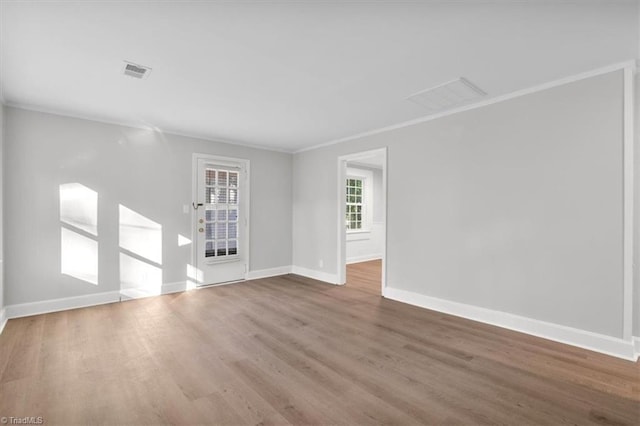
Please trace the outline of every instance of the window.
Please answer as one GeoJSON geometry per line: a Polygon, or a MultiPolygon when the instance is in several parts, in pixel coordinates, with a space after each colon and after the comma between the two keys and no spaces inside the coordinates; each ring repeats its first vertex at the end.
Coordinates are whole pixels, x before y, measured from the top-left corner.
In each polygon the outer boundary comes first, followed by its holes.
{"type": "Polygon", "coordinates": [[[349,177],[346,181],[346,226],[348,231],[352,231],[363,230],[364,206],[364,187],[365,183],[364,179],[356,177],[349,177]]]}
{"type": "Polygon", "coordinates": [[[206,241],[205,246],[205,257],[212,257],[221,258],[238,254],[238,186],[239,175],[238,171],[207,167],[205,171],[205,215],[204,220],[206,241]]]}

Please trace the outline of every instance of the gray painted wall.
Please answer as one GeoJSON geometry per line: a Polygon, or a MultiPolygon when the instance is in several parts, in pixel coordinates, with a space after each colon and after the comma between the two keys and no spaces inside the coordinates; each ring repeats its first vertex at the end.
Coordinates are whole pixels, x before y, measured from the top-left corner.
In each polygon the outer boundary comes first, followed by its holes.
{"type": "Polygon", "coordinates": [[[178,234],[191,237],[191,215],[183,213],[183,205],[190,205],[192,196],[192,156],[193,152],[249,159],[251,163],[251,230],[250,271],[291,265],[291,191],[292,155],[225,144],[157,132],[5,107],[5,218],[8,225],[5,235],[6,253],[6,305],[81,295],[119,289],[118,207],[120,203],[162,225],[163,237],[163,283],[184,282],[191,249],[190,245],[179,247],[177,243],[178,234]],[[78,182],[98,193],[99,286],[60,274],[60,253],[59,184],[78,182]]]}
{"type": "Polygon", "coordinates": [[[383,178],[381,169],[373,168],[373,196],[374,200],[373,221],[376,222],[383,222],[383,198],[382,194],[383,188],[383,178]]]}
{"type": "Polygon", "coordinates": [[[622,72],[615,72],[451,116],[310,151],[295,154],[293,172],[294,229],[293,265],[335,274],[337,237],[336,202],[337,156],[388,146],[388,286],[617,337],[622,334],[622,72]]]}
{"type": "Polygon", "coordinates": [[[4,141],[4,121],[5,107],[0,102],[0,311],[4,306],[5,297],[4,296],[4,267],[3,244],[3,239],[4,221],[3,216],[4,208],[3,210],[4,200],[3,194],[4,180],[4,165],[3,161],[4,141]]]}

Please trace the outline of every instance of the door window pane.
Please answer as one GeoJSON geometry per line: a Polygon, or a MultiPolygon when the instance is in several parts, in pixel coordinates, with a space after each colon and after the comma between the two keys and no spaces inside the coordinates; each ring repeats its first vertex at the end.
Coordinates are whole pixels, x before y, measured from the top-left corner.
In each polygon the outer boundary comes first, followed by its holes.
{"type": "Polygon", "coordinates": [[[239,196],[239,183],[240,175],[238,171],[218,169],[214,166],[205,170],[205,225],[205,257],[221,257],[238,254],[238,223],[239,211],[238,206],[239,196]]]}
{"type": "Polygon", "coordinates": [[[205,179],[206,185],[215,185],[215,175],[216,171],[213,169],[206,169],[205,174],[205,179]]]}
{"type": "Polygon", "coordinates": [[[210,240],[215,238],[214,227],[214,223],[206,223],[206,239],[210,240]]]}
{"type": "Polygon", "coordinates": [[[218,240],[217,243],[217,253],[216,251],[217,256],[225,256],[227,255],[226,244],[226,240],[218,240]]]}
{"type": "Polygon", "coordinates": [[[205,257],[211,257],[215,256],[214,242],[212,241],[207,241],[206,244],[205,253],[205,257]]]}
{"type": "Polygon", "coordinates": [[[226,171],[221,170],[219,171],[218,172],[218,178],[217,182],[218,186],[227,186],[227,184],[228,172],[226,171]]]}
{"type": "Polygon", "coordinates": [[[233,255],[237,254],[237,241],[235,240],[229,240],[228,243],[228,253],[229,255],[233,255]]]}

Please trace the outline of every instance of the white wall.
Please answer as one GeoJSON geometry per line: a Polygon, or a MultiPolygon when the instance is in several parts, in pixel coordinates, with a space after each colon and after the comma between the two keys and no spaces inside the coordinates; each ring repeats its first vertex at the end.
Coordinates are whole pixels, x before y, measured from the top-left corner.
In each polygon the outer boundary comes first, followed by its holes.
{"type": "Polygon", "coordinates": [[[3,240],[4,218],[3,220],[4,204],[3,190],[4,186],[4,164],[3,160],[4,142],[4,123],[5,107],[0,102],[0,330],[3,324],[2,314],[5,305],[4,302],[4,271],[3,240]]]}
{"type": "Polygon", "coordinates": [[[293,171],[294,235],[293,265],[329,274],[336,274],[336,202],[337,156],[388,146],[387,278],[389,287],[617,337],[622,334],[622,72],[618,71],[442,118],[318,149],[295,154],[293,171]]]}
{"type": "Polygon", "coordinates": [[[347,263],[352,263],[381,258],[383,251],[383,236],[384,228],[383,224],[382,183],[382,170],[377,168],[371,168],[365,167],[360,166],[348,166],[347,171],[347,176],[352,175],[360,170],[371,175],[371,180],[367,183],[372,186],[370,191],[371,199],[368,206],[371,209],[371,223],[367,232],[347,233],[346,244],[346,259],[347,263]]]}
{"type": "Polygon", "coordinates": [[[190,245],[178,246],[178,234],[191,238],[191,215],[183,213],[183,205],[190,205],[192,200],[192,156],[194,152],[249,159],[251,163],[251,228],[250,271],[287,266],[291,263],[291,178],[292,158],[290,154],[255,149],[79,119],[12,108],[5,108],[5,220],[8,225],[5,234],[6,254],[6,305],[16,304],[111,291],[120,290],[118,226],[119,203],[162,226],[162,283],[184,282],[191,251],[190,245]],[[98,193],[98,216],[99,284],[94,285],[61,273],[61,227],[59,213],[59,184],[79,183],[98,193]]]}

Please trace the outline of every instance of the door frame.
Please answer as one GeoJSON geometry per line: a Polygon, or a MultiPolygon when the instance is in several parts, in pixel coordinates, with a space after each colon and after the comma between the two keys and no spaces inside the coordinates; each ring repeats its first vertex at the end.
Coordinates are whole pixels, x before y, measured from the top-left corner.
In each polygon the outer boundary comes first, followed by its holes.
{"type": "Polygon", "coordinates": [[[338,234],[337,239],[337,284],[342,285],[346,284],[346,231],[344,221],[346,210],[345,201],[346,193],[345,182],[347,174],[346,170],[348,161],[355,161],[376,155],[383,154],[382,182],[383,224],[382,241],[383,245],[382,256],[381,287],[381,294],[384,298],[387,285],[387,216],[388,209],[387,200],[387,179],[388,157],[388,147],[381,148],[344,155],[338,157],[337,192],[337,230],[338,234]]]}
{"type": "MultiPolygon", "coordinates": [[[[246,265],[244,275],[244,281],[248,277],[250,261],[250,202],[251,198],[250,185],[250,160],[232,157],[220,156],[211,154],[197,153],[192,153],[192,182],[191,203],[197,202],[198,194],[198,161],[203,160],[210,161],[216,164],[227,166],[237,166],[239,163],[246,173],[245,181],[246,205],[244,215],[246,223],[245,228],[246,235],[245,239],[246,249],[246,265]]],[[[191,257],[190,264],[197,269],[197,217],[195,208],[190,203],[191,229],[191,257]]],[[[230,284],[236,281],[211,285],[223,285],[230,284]]]]}

